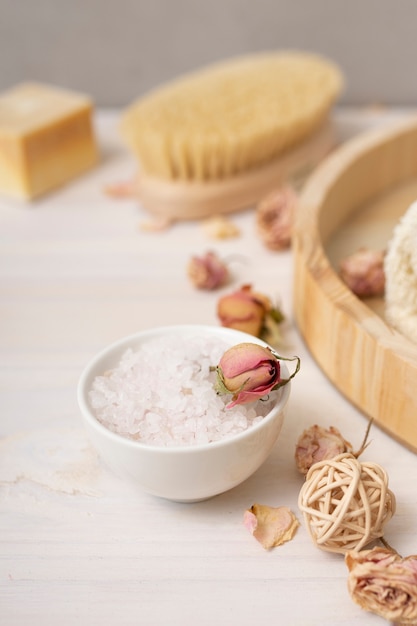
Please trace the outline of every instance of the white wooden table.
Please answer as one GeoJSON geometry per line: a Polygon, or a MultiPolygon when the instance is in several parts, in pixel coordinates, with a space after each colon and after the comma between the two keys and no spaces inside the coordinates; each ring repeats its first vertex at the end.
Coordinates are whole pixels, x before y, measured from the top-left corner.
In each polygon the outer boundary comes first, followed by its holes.
{"type": "MultiPolygon", "coordinates": [[[[3,198],[0,205],[0,623],[5,626],[85,625],[251,626],[268,622],[290,626],[377,625],[385,622],[360,610],[351,600],[346,589],[347,571],[342,557],[320,551],[313,546],[302,523],[293,540],[267,553],[242,525],[243,512],[254,503],[290,506],[301,520],[296,499],[303,480],[296,470],[293,457],[296,440],[303,430],[314,423],[337,426],[354,445],[360,444],[368,421],[327,380],[309,354],[292,321],[292,252],[274,253],[266,250],[255,230],[253,210],[230,217],[241,231],[240,237],[219,241],[209,239],[200,223],[180,223],[163,232],[149,233],[139,227],[148,217],[134,200],[116,200],[103,194],[104,185],[128,178],[134,171],[133,161],[123,148],[117,133],[118,112],[98,112],[97,131],[103,157],[99,168],[29,207],[3,198]],[[285,333],[289,352],[301,356],[302,370],[295,380],[283,431],[269,459],[250,479],[232,491],[201,503],[184,505],[157,499],[121,482],[103,467],[84,433],[76,400],[76,383],[86,361],[109,342],[136,331],[158,325],[185,323],[218,324],[215,306],[220,295],[246,282],[280,302],[289,320],[285,333]],[[188,281],[185,268],[190,256],[211,249],[223,257],[238,258],[232,263],[233,283],[219,292],[198,292],[188,281]]],[[[372,443],[361,458],[381,463],[387,471],[397,499],[397,512],[387,529],[386,539],[403,555],[417,553],[417,457],[374,426],[371,435],[372,443]]],[[[335,115],[343,138],[374,124],[387,123],[399,113],[341,110],[335,115]]]]}

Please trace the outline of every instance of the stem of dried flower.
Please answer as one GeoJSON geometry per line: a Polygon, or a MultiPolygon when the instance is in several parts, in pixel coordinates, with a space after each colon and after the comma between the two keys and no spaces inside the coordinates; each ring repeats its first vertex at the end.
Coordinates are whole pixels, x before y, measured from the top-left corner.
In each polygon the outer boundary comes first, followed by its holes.
{"type": "Polygon", "coordinates": [[[387,542],[384,536],[380,536],[379,540],[385,548],[391,551],[396,554],[402,558],[400,554],[387,542]]]}
{"type": "Polygon", "coordinates": [[[363,453],[366,448],[370,445],[371,441],[368,441],[369,434],[373,423],[373,418],[371,418],[368,423],[368,425],[361,445],[357,452],[352,452],[353,456],[357,458],[363,453]]]}

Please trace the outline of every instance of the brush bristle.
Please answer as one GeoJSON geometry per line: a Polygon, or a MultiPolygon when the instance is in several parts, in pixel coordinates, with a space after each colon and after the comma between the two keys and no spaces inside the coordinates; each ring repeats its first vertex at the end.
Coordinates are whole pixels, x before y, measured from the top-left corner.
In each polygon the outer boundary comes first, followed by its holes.
{"type": "Polygon", "coordinates": [[[195,181],[213,181],[242,173],[269,162],[300,142],[321,125],[341,90],[343,82],[340,70],[331,62],[315,55],[297,52],[282,52],[248,56],[221,63],[178,79],[144,96],[127,109],[122,118],[122,133],[139,161],[141,170],[147,175],[168,180],[195,181]]]}

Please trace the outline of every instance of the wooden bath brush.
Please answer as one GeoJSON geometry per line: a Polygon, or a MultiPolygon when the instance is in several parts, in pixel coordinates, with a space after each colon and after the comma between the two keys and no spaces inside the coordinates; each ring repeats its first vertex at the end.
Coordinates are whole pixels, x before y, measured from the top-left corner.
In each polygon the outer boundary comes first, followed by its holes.
{"type": "Polygon", "coordinates": [[[340,70],[331,62],[315,55],[298,52],[276,52],[241,57],[213,65],[160,87],[136,101],[122,114],[121,129],[122,135],[138,161],[140,199],[144,208],[157,215],[174,219],[197,219],[214,214],[231,212],[251,206],[289,177],[301,175],[327,154],[334,144],[329,112],[341,90],[343,81],[340,70]]]}

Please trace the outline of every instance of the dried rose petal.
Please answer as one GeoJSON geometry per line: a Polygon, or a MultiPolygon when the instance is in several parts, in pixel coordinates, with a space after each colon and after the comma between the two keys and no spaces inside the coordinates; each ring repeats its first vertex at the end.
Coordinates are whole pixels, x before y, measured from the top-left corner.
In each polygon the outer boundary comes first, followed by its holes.
{"type": "Polygon", "coordinates": [[[276,250],[281,250],[289,247],[291,243],[292,232],[297,202],[297,195],[291,187],[287,186],[277,190],[270,194],[260,202],[256,209],[256,221],[258,231],[264,243],[269,249],[276,250]]]}
{"type": "Polygon", "coordinates": [[[240,232],[238,228],[231,220],[226,217],[222,215],[215,215],[203,221],[203,228],[206,235],[214,239],[223,239],[236,237],[240,235],[240,232]]]}
{"type": "Polygon", "coordinates": [[[214,252],[209,251],[202,257],[193,256],[190,260],[187,268],[189,277],[194,286],[200,289],[212,290],[222,285],[227,281],[229,274],[227,267],[214,252]]]}
{"type": "Polygon", "coordinates": [[[168,229],[172,225],[174,220],[172,218],[161,216],[155,216],[148,220],[142,221],[139,226],[140,230],[146,232],[160,232],[168,229]]]}
{"type": "Polygon", "coordinates": [[[389,549],[377,547],[370,550],[356,551],[351,551],[346,554],[345,561],[349,570],[348,583],[348,590],[353,600],[363,609],[378,615],[389,621],[405,625],[412,625],[417,623],[417,554],[403,558],[389,549]]]}
{"type": "Polygon", "coordinates": [[[245,511],[243,522],[245,526],[251,533],[261,544],[266,550],[280,545],[292,539],[299,524],[298,520],[289,508],[285,507],[272,507],[265,505],[254,504],[251,508],[245,511]]]}
{"type": "Polygon", "coordinates": [[[108,184],[104,186],[104,193],[109,196],[116,198],[133,198],[138,196],[138,182],[133,179],[132,180],[122,181],[117,182],[108,184]]]}
{"type": "Polygon", "coordinates": [[[332,426],[326,429],[314,424],[313,426],[305,430],[299,439],[296,445],[295,458],[298,470],[305,475],[313,464],[320,461],[331,459],[342,453],[353,451],[350,443],[344,439],[340,432],[332,426]]]}
{"type": "Polygon", "coordinates": [[[378,296],[383,295],[385,287],[384,258],[384,251],[362,248],[344,259],[340,265],[340,276],[353,293],[360,297],[378,296]]]}

